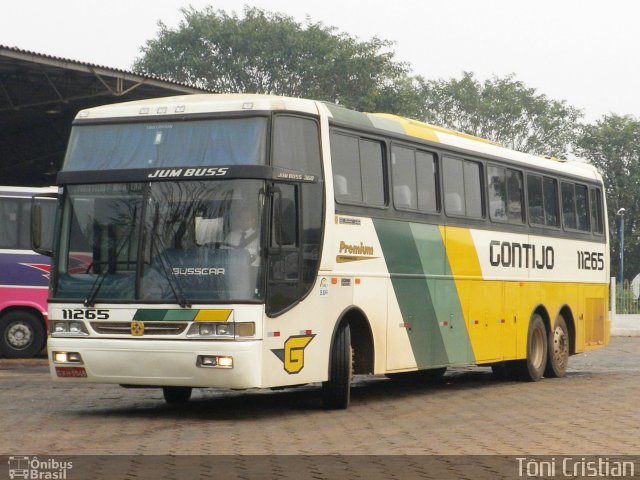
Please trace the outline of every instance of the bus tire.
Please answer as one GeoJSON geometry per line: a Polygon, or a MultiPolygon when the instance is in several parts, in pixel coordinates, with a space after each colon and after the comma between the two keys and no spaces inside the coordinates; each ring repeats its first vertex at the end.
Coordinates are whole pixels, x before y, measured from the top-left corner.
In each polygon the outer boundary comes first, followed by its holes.
{"type": "Polygon", "coordinates": [[[192,387],[163,387],[163,395],[166,403],[174,405],[180,405],[188,403],[191,397],[192,393],[192,387]]]}
{"type": "Polygon", "coordinates": [[[518,361],[517,367],[520,380],[533,382],[538,381],[543,377],[547,363],[548,337],[544,322],[539,314],[534,314],[531,319],[528,330],[527,345],[527,354],[526,359],[518,361]]]}
{"type": "Polygon", "coordinates": [[[322,388],[323,402],[326,409],[346,409],[350,401],[350,388],[352,377],[352,362],[353,354],[352,350],[350,329],[348,323],[343,322],[339,327],[336,333],[330,353],[329,380],[323,383],[322,388]]]}
{"type": "Polygon", "coordinates": [[[548,335],[548,357],[545,372],[545,377],[555,377],[559,378],[565,376],[568,364],[569,352],[569,340],[568,331],[565,320],[561,314],[556,319],[555,325],[548,335]]]}
{"type": "Polygon", "coordinates": [[[22,310],[15,310],[7,313],[0,318],[0,353],[9,358],[27,358],[36,356],[44,347],[46,340],[46,334],[44,324],[41,318],[33,312],[22,310]]]}

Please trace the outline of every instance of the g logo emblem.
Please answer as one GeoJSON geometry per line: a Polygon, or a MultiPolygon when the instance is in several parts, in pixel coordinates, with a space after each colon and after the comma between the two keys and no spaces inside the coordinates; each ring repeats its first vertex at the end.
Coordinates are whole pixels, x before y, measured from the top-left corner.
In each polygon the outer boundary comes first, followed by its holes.
{"type": "Polygon", "coordinates": [[[276,349],[271,351],[283,362],[285,371],[290,374],[298,374],[304,367],[304,351],[307,345],[312,341],[316,334],[306,335],[291,336],[285,341],[283,349],[276,349]]]}
{"type": "Polygon", "coordinates": [[[143,336],[144,334],[144,323],[140,321],[135,321],[131,322],[131,335],[134,336],[143,336]]]}

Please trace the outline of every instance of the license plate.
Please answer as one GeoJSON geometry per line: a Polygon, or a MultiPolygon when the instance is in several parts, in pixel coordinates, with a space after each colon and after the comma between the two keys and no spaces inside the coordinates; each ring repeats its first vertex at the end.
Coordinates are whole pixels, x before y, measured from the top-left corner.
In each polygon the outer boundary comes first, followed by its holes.
{"type": "Polygon", "coordinates": [[[58,377],[86,378],[87,374],[84,367],[56,367],[56,373],[58,377]]]}

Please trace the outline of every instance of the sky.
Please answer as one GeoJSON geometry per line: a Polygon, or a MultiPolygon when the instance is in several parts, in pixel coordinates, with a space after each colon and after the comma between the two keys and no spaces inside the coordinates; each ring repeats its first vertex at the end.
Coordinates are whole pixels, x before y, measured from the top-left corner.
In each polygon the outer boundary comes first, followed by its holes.
{"type": "Polygon", "coordinates": [[[177,27],[182,17],[179,9],[190,5],[199,10],[208,6],[241,14],[245,5],[286,14],[304,23],[306,18],[332,26],[362,40],[368,40],[374,36],[394,41],[397,60],[409,62],[413,73],[429,79],[459,78],[465,70],[472,72],[480,79],[511,74],[537,92],[583,110],[586,121],[592,122],[606,114],[633,115],[640,118],[640,27],[640,0],[626,0],[321,0],[21,0],[4,6],[0,21],[0,45],[122,69],[130,69],[135,59],[141,56],[141,46],[158,34],[158,20],[170,27],[177,27]]]}

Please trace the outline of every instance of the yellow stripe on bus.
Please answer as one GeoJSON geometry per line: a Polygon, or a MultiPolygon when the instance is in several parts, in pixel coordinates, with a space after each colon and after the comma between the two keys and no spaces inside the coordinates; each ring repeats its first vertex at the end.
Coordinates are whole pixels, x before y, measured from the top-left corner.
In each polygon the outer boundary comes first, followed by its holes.
{"type": "Polygon", "coordinates": [[[195,321],[227,321],[230,317],[233,310],[231,309],[201,309],[195,317],[195,321]]]}

